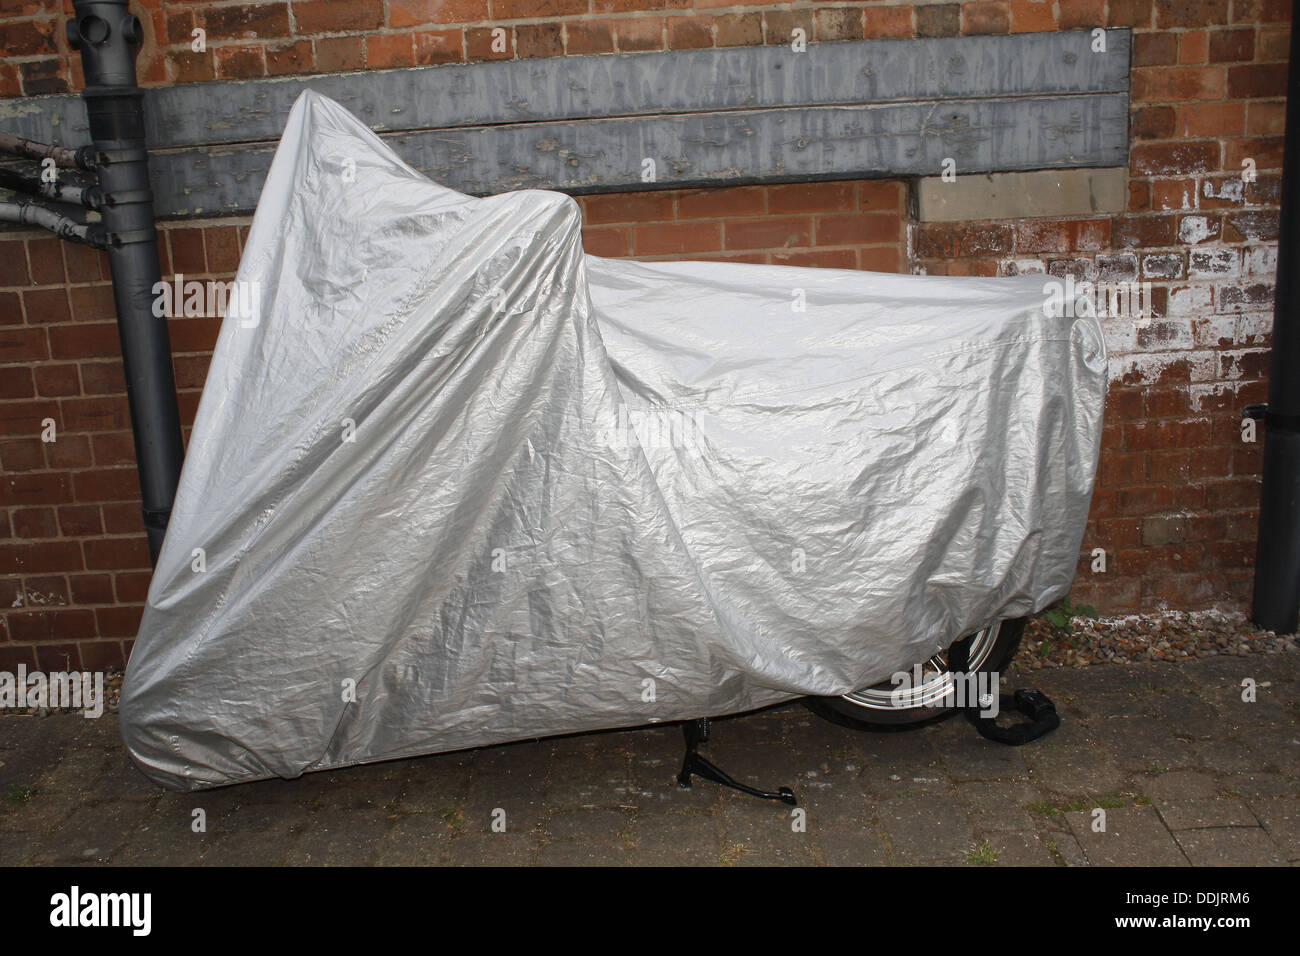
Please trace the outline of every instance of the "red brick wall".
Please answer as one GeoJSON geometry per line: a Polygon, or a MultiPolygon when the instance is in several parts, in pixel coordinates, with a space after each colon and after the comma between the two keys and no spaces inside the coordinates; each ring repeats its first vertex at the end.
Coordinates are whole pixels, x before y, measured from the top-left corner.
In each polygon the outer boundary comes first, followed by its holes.
{"type": "MultiPolygon", "coordinates": [[[[1240,441],[1239,408],[1265,399],[1290,6],[1278,0],[979,0],[969,3],[733,4],[725,0],[534,0],[407,0],[291,3],[148,3],[132,5],[149,16],[140,72],[147,84],[487,58],[490,30],[505,27],[513,56],[789,42],[791,27],[803,25],[812,41],[866,37],[1020,32],[1113,25],[1135,28],[1128,211],[1117,216],[943,224],[908,221],[904,182],[848,182],[583,197],[587,250],[605,256],[727,259],[889,271],[988,275],[1021,271],[1150,281],[1158,316],[1147,328],[1108,320],[1112,376],[1100,477],[1074,594],[1105,612],[1247,600],[1252,575],[1260,446],[1240,441]],[[207,29],[208,51],[193,54],[186,38],[196,25],[207,29]],[[1091,573],[1091,549],[1107,550],[1107,573],[1091,573]],[[1259,178],[1243,185],[1240,161],[1253,157],[1259,178]]],[[[0,665],[118,664],[129,649],[148,581],[130,432],[103,256],[29,232],[0,236],[0,665]],[[58,442],[40,442],[41,420],[58,422],[58,442]]],[[[79,89],[77,66],[64,45],[59,4],[33,0],[0,6],[0,96],[79,89]]],[[[231,277],[245,218],[164,227],[164,275],[231,277]]],[[[172,319],[171,328],[182,414],[188,424],[196,405],[219,320],[172,319]]]]}
{"type": "MultiPolygon", "coordinates": [[[[93,667],[121,665],[137,628],[150,577],[118,335],[105,254],[26,231],[0,237],[0,614],[0,670],[20,662],[49,669],[67,665],[93,667]],[[56,422],[55,442],[41,441],[43,419],[56,422]]],[[[164,275],[234,277],[246,220],[225,220],[199,225],[175,225],[161,230],[160,252],[164,275]]],[[[181,414],[188,434],[220,324],[217,318],[178,318],[169,320],[181,414]]]]}

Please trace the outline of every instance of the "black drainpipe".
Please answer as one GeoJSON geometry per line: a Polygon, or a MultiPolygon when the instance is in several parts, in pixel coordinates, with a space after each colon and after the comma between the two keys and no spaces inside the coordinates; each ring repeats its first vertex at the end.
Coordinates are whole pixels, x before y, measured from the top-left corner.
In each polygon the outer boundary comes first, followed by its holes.
{"type": "Polygon", "coordinates": [[[184,456],[166,319],[153,316],[154,285],[161,280],[146,150],[142,92],[136,85],[135,60],[143,35],[139,20],[129,12],[127,0],[74,0],[74,19],[67,23],[67,37],[72,48],[80,51],[86,86],[83,93],[104,202],[101,211],[108,240],[107,253],[111,271],[146,530],[152,562],[156,563],[170,514],[184,456]]]}
{"type": "Polygon", "coordinates": [[[1297,285],[1300,274],[1300,22],[1300,0],[1293,0],[1293,12],[1286,110],[1286,124],[1278,247],[1278,259],[1268,401],[1265,417],[1265,441],[1259,530],[1255,570],[1252,618],[1257,626],[1279,633],[1293,633],[1300,622],[1300,300],[1297,285]]]}

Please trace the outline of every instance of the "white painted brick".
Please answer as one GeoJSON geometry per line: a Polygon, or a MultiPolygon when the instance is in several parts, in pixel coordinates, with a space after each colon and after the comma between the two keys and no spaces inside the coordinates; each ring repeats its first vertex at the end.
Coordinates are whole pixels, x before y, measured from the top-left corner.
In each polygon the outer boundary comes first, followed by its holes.
{"type": "Polygon", "coordinates": [[[1247,275],[1263,275],[1272,276],[1276,274],[1277,268],[1277,250],[1275,246],[1252,246],[1244,248],[1244,270],[1247,275]]]}
{"type": "Polygon", "coordinates": [[[1239,250],[1232,248],[1221,248],[1219,249],[1199,249],[1190,251],[1188,274],[1190,278],[1209,278],[1218,277],[1234,278],[1239,276],[1241,271],[1241,256],[1239,250]]]}
{"type": "Polygon", "coordinates": [[[1222,285],[1218,287],[1215,295],[1217,306],[1216,310],[1221,313],[1255,311],[1264,311],[1271,307],[1273,299],[1273,285],[1264,281],[1245,284],[1222,285]]]}
{"type": "Polygon", "coordinates": [[[1196,345],[1191,322],[1186,319],[1162,319],[1153,321],[1144,327],[1138,329],[1137,337],[1139,348],[1149,351],[1161,351],[1191,349],[1196,345]]]}
{"type": "Polygon", "coordinates": [[[1234,340],[1237,345],[1264,345],[1272,330],[1274,317],[1271,313],[1245,313],[1237,317],[1237,326],[1234,340]]]}
{"type": "MultiPolygon", "coordinates": [[[[1172,365],[1184,362],[1202,353],[1174,352],[1135,352],[1127,354],[1109,356],[1109,374],[1113,382],[1124,381],[1129,384],[1148,385],[1158,382],[1165,370],[1172,365]]],[[[1215,378],[1212,368],[1203,380],[1210,381],[1215,378]]]]}
{"type": "Polygon", "coordinates": [[[1231,315],[1222,315],[1195,319],[1196,345],[1203,347],[1219,347],[1220,342],[1235,342],[1236,338],[1238,325],[1237,316],[1231,315]]]}
{"type": "Polygon", "coordinates": [[[1210,228],[1208,219],[1204,216],[1188,216],[1183,218],[1179,225],[1179,237],[1182,242],[1193,244],[1203,241],[1210,237],[1210,228]]]}
{"type": "Polygon", "coordinates": [[[1231,178],[1218,182],[1216,191],[1216,183],[1211,180],[1204,180],[1202,187],[1202,193],[1205,197],[1240,203],[1244,201],[1244,184],[1240,178],[1231,178]]]}
{"type": "Polygon", "coordinates": [[[1196,205],[1196,196],[1193,186],[1191,190],[1184,188],[1176,205],[1167,201],[1162,201],[1158,208],[1165,211],[1175,210],[1180,211],[1188,211],[1194,209],[1196,205]]]}
{"type": "Polygon", "coordinates": [[[1168,253],[1157,253],[1143,256],[1141,266],[1143,277],[1158,280],[1171,280],[1183,278],[1183,260],[1180,253],[1168,253]]]}
{"type": "Polygon", "coordinates": [[[1206,382],[1213,381],[1219,378],[1218,371],[1218,351],[1198,351],[1187,355],[1190,366],[1190,377],[1193,382],[1206,382]]]}
{"type": "Polygon", "coordinates": [[[1038,259],[1018,259],[1004,261],[1001,265],[1004,275],[1023,275],[1046,274],[1046,267],[1043,261],[1038,259]]]}
{"type": "Polygon", "coordinates": [[[1176,289],[1171,289],[1168,298],[1168,315],[1185,315],[1212,312],[1213,304],[1211,287],[1207,285],[1194,285],[1176,289]]]}
{"type": "Polygon", "coordinates": [[[1103,318],[1101,321],[1106,342],[1108,354],[1113,355],[1136,351],[1138,347],[1137,342],[1137,329],[1132,319],[1126,318],[1103,318]]]}
{"type": "Polygon", "coordinates": [[[1188,387],[1189,399],[1194,410],[1201,411],[1208,411],[1215,410],[1235,400],[1237,389],[1235,384],[1217,382],[1206,384],[1195,384],[1188,387]]]}

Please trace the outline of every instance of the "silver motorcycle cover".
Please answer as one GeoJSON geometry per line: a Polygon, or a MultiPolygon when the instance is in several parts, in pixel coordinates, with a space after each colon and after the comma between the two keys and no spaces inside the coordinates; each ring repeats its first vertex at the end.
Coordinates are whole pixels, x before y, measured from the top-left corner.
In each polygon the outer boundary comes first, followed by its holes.
{"type": "Polygon", "coordinates": [[[946,278],[742,264],[614,261],[583,255],[578,205],[560,193],[527,190],[478,200],[432,184],[338,104],[307,91],[294,106],[259,202],[197,414],[178,494],[121,695],[121,732],[143,772],[167,788],[199,788],[543,736],[739,712],[803,695],[838,695],[885,679],[993,621],[1038,611],[1066,594],[1076,566],[1096,469],[1106,380],[1106,351],[1096,318],[1050,318],[1042,278],[946,278]]]}

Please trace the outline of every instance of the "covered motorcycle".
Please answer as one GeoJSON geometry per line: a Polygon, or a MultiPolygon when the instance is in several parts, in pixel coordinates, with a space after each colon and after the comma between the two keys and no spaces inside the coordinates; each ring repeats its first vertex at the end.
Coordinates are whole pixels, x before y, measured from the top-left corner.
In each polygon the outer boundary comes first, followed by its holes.
{"type": "Polygon", "coordinates": [[[122,734],[141,769],[168,788],[197,788],[569,732],[729,714],[804,695],[839,695],[887,678],[996,620],[1039,611],[1065,594],[1073,577],[1096,469],[1106,377],[1105,347],[1096,318],[1049,315],[1041,278],[940,278],[742,264],[616,262],[583,254],[578,205],[562,194],[528,190],[478,200],[436,185],[411,168],[340,105],[307,91],[294,106],[260,200],[237,277],[240,307],[227,312],[204,390],[173,512],[121,697],[122,734]]]}

